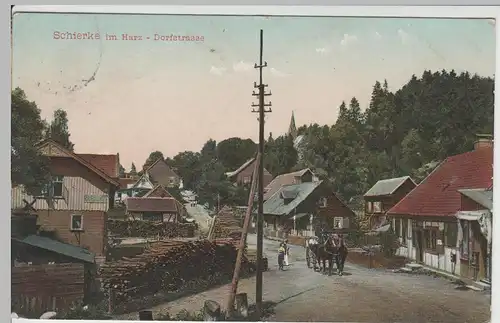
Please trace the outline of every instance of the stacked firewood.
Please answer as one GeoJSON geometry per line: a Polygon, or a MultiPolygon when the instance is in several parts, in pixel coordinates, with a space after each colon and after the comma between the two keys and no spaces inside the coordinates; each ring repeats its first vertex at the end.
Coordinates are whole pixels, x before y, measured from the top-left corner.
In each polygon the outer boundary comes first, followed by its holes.
{"type": "Polygon", "coordinates": [[[219,212],[214,219],[214,225],[212,238],[232,238],[238,240],[238,242],[241,237],[242,231],[242,221],[237,217],[232,209],[228,207],[223,207],[219,212]]]}
{"type": "Polygon", "coordinates": [[[158,236],[166,238],[185,237],[194,237],[195,225],[191,223],[158,222],[143,221],[135,220],[119,220],[111,219],[107,221],[108,231],[112,235],[120,237],[151,237],[158,236]]]}
{"type": "MultiPolygon", "coordinates": [[[[118,261],[103,264],[99,270],[99,274],[106,292],[112,292],[114,301],[119,302],[130,300],[137,297],[152,295],[159,292],[180,291],[187,282],[200,281],[206,280],[215,275],[231,275],[234,267],[237,251],[232,239],[226,240],[221,239],[212,241],[204,240],[187,241],[173,240],[168,240],[157,242],[143,253],[132,258],[124,258],[118,261]]],[[[242,266],[245,270],[249,270],[248,260],[244,257],[242,266]]]]}

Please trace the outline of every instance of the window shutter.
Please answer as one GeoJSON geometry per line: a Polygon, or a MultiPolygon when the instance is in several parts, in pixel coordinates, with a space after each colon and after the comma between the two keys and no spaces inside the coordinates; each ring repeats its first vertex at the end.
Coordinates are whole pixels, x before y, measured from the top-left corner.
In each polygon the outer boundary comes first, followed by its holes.
{"type": "Polygon", "coordinates": [[[343,219],[342,228],[349,228],[349,219],[348,217],[344,217],[343,219]]]}

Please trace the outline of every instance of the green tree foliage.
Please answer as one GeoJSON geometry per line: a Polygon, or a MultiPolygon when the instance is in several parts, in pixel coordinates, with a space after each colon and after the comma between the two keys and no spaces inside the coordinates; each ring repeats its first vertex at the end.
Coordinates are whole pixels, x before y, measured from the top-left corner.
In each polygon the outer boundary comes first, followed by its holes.
{"type": "Polygon", "coordinates": [[[225,168],[231,170],[235,170],[238,168],[249,159],[255,156],[257,149],[257,145],[250,139],[243,139],[234,137],[222,141],[218,143],[216,148],[217,154],[219,160],[225,168]]]}
{"type": "Polygon", "coordinates": [[[45,122],[41,119],[40,112],[35,102],[30,102],[27,98],[25,93],[21,88],[16,88],[11,93],[11,177],[12,185],[23,185],[25,190],[31,195],[39,195],[44,184],[49,178],[49,173],[48,162],[46,158],[41,156],[36,146],[43,138],[46,127],[45,122]]]}
{"type": "Polygon", "coordinates": [[[70,140],[70,136],[68,122],[67,112],[61,109],[56,109],[58,110],[54,111],[53,118],[45,134],[46,138],[53,140],[61,145],[67,149],[74,151],[74,144],[70,140]]]}
{"type": "Polygon", "coordinates": [[[137,171],[136,167],[134,163],[132,163],[130,171],[131,176],[132,175],[137,175],[137,171]]]}
{"type": "Polygon", "coordinates": [[[471,150],[477,133],[493,133],[493,79],[471,75],[466,72],[459,74],[445,71],[437,72],[425,71],[420,78],[413,75],[406,85],[395,92],[390,91],[387,82],[375,82],[369,106],[363,113],[355,97],[348,105],[342,102],[336,123],[332,126],[309,125],[300,127],[298,131],[306,136],[306,150],[303,163],[322,176],[330,179],[336,191],[345,199],[349,201],[361,195],[378,180],[397,176],[410,175],[419,182],[446,157],[471,150]]]}
{"type": "MultiPolygon", "coordinates": [[[[409,175],[418,182],[424,178],[446,157],[471,150],[477,133],[493,133],[493,98],[494,80],[465,72],[458,75],[455,71],[442,71],[438,72],[424,71],[421,77],[413,75],[405,85],[395,91],[390,91],[388,81],[375,82],[368,107],[364,110],[356,98],[340,103],[336,122],[332,125],[309,124],[298,127],[296,132],[304,137],[299,161],[290,136],[273,137],[271,133],[266,141],[264,165],[274,176],[307,167],[312,169],[320,178],[327,179],[339,196],[356,208],[365,192],[380,179],[409,175]]],[[[218,198],[227,203],[246,203],[248,196],[248,187],[237,187],[228,182],[223,174],[237,168],[253,154],[250,141],[237,138],[230,138],[217,144],[214,140],[207,141],[199,153],[191,152],[180,153],[171,160],[190,189],[197,190],[202,200],[215,206],[218,198]]]]}
{"type": "Polygon", "coordinates": [[[185,151],[178,154],[172,158],[167,158],[166,162],[170,166],[176,169],[177,174],[183,179],[183,185],[185,189],[194,190],[199,179],[201,175],[201,154],[196,152],[185,151]]]}
{"type": "Polygon", "coordinates": [[[286,173],[290,172],[295,165],[297,164],[298,158],[297,150],[294,147],[293,143],[293,139],[290,135],[286,135],[273,139],[271,135],[265,145],[264,166],[269,172],[275,176],[286,173]]]}
{"type": "Polygon", "coordinates": [[[160,151],[152,151],[143,165],[142,170],[143,168],[143,171],[150,167],[151,165],[160,159],[164,159],[164,156],[162,152],[160,151]]]}

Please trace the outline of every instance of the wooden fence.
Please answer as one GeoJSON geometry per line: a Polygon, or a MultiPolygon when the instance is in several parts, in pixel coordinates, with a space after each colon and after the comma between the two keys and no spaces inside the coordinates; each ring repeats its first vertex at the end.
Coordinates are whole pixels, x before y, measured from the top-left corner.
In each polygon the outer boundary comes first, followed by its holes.
{"type": "Polygon", "coordinates": [[[12,292],[11,306],[13,311],[29,318],[39,318],[41,314],[47,311],[56,311],[65,310],[69,308],[74,304],[82,302],[84,297],[84,264],[79,264],[70,263],[66,264],[24,265],[20,267],[12,267],[11,278],[12,292]]]}

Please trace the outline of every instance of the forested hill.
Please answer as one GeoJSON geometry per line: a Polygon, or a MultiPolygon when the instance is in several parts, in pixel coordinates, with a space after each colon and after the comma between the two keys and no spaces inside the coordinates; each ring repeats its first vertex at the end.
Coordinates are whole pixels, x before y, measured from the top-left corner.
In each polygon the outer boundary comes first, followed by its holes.
{"type": "Polygon", "coordinates": [[[387,82],[376,82],[373,89],[369,108],[362,113],[356,98],[340,106],[339,117],[334,125],[314,125],[299,127],[299,133],[306,136],[304,159],[297,167],[311,167],[323,176],[330,179],[339,193],[347,200],[362,194],[380,179],[408,175],[419,181],[440,161],[449,156],[472,150],[475,134],[482,133],[493,134],[494,88],[494,80],[467,73],[456,74],[453,70],[437,72],[425,71],[420,78],[413,75],[407,84],[395,92],[389,91],[387,82]]]}
{"type": "MultiPolygon", "coordinates": [[[[453,71],[432,72],[426,70],[421,77],[412,76],[408,83],[395,92],[389,91],[387,82],[375,82],[370,104],[366,111],[362,111],[356,97],[338,107],[332,106],[332,110],[339,109],[338,119],[334,125],[312,125],[299,127],[298,134],[304,136],[299,148],[299,155],[294,147],[293,137],[284,135],[274,138],[270,134],[266,144],[265,166],[274,176],[308,166],[321,177],[330,180],[341,197],[348,202],[356,202],[377,180],[398,176],[411,175],[417,182],[423,178],[442,160],[448,156],[471,150],[477,133],[493,133],[493,79],[463,73],[458,75],[453,71]]],[[[208,202],[212,207],[219,198],[221,203],[236,204],[246,204],[248,191],[243,188],[235,188],[225,179],[224,172],[236,170],[244,161],[255,155],[256,145],[251,139],[230,138],[217,143],[213,139],[208,140],[199,152],[186,151],[166,160],[183,177],[185,186],[198,192],[201,203],[208,202]]],[[[161,152],[153,152],[146,163],[151,162],[162,156],[161,152]]]]}

